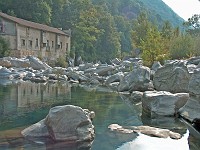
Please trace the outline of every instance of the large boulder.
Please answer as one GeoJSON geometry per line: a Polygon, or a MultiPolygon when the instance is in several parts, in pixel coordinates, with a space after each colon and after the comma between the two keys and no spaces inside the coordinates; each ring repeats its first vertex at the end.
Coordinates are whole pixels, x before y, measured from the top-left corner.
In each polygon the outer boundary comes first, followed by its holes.
{"type": "Polygon", "coordinates": [[[95,114],[90,112],[90,111],[82,109],[81,107],[70,105],[66,105],[64,106],[57,106],[50,109],[49,113],[44,120],[42,120],[39,122],[25,129],[21,132],[24,137],[29,138],[34,138],[49,137],[56,142],[61,141],[81,142],[82,141],[92,141],[94,138],[94,126],[92,125],[91,118],[93,118],[95,114]]]}
{"type": "Polygon", "coordinates": [[[114,82],[120,82],[124,76],[125,75],[121,72],[119,72],[115,74],[110,76],[106,79],[105,83],[108,85],[114,82]]]}
{"type": "Polygon", "coordinates": [[[155,61],[157,62],[154,62],[151,68],[153,71],[157,71],[158,69],[162,67],[163,66],[159,63],[161,62],[155,61]]]}
{"type": "Polygon", "coordinates": [[[44,137],[48,137],[50,136],[46,125],[45,123],[45,119],[42,120],[37,123],[36,123],[25,129],[21,132],[24,137],[29,138],[33,138],[42,137],[40,138],[44,137]]]}
{"type": "Polygon", "coordinates": [[[188,86],[190,78],[190,75],[185,64],[185,62],[179,61],[173,61],[173,62],[166,64],[162,67],[157,70],[154,75],[153,82],[155,89],[159,91],[168,91],[174,93],[184,92],[188,92],[188,86]]]}
{"type": "Polygon", "coordinates": [[[1,68],[0,69],[0,79],[13,79],[13,73],[8,69],[4,67],[3,67],[1,68]]]}
{"type": "Polygon", "coordinates": [[[200,62],[200,56],[196,57],[193,57],[187,60],[187,64],[191,64],[198,65],[200,62]]]}
{"type": "Polygon", "coordinates": [[[192,96],[190,98],[184,106],[185,107],[182,107],[179,111],[180,115],[187,120],[191,121],[189,122],[194,122],[195,120],[200,119],[200,99],[196,97],[192,96]]]}
{"type": "Polygon", "coordinates": [[[30,65],[33,69],[38,70],[52,69],[51,68],[51,67],[45,63],[41,61],[37,58],[33,56],[27,56],[26,59],[28,59],[30,63],[30,65]]]}
{"type": "Polygon", "coordinates": [[[12,67],[21,68],[25,68],[30,67],[30,63],[28,59],[22,59],[24,58],[19,59],[15,58],[11,58],[10,61],[12,65],[12,67]]]}
{"type": "Polygon", "coordinates": [[[115,69],[115,67],[111,65],[101,65],[97,67],[94,73],[98,74],[100,76],[107,76],[113,74],[113,73],[115,69]]]}
{"type": "Polygon", "coordinates": [[[151,117],[158,116],[172,116],[176,115],[179,109],[185,105],[189,98],[189,94],[187,93],[179,93],[173,94],[169,92],[163,91],[145,91],[142,98],[142,102],[143,112],[150,115],[151,117]]]}
{"type": "Polygon", "coordinates": [[[153,90],[153,86],[150,80],[150,69],[147,67],[143,66],[139,66],[132,69],[134,70],[132,71],[121,80],[119,86],[118,85],[118,90],[119,92],[128,91],[132,92],[133,91],[140,91],[153,90]]]}
{"type": "Polygon", "coordinates": [[[198,70],[194,70],[194,72],[191,77],[189,81],[188,89],[190,94],[195,95],[200,95],[200,69],[196,69],[198,70]]]}

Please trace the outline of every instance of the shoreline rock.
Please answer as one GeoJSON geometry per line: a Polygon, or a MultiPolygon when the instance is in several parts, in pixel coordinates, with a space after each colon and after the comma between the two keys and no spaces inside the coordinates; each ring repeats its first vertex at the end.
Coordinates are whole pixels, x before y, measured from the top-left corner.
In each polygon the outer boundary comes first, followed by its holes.
{"type": "Polygon", "coordinates": [[[46,117],[46,118],[31,126],[21,131],[21,133],[25,138],[30,139],[39,139],[44,137],[48,137],[52,139],[53,141],[58,142],[66,141],[75,142],[93,141],[94,137],[94,127],[92,124],[91,117],[94,117],[94,112],[91,112],[91,115],[89,110],[85,110],[80,107],[71,105],[66,105],[62,106],[57,106],[50,109],[49,113],[46,117]]]}

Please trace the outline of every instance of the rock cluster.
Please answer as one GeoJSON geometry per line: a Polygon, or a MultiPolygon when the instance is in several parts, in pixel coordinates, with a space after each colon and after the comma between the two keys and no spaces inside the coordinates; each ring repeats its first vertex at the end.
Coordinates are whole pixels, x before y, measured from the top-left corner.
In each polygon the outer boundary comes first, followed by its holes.
{"type": "MultiPolygon", "coordinates": [[[[200,118],[200,101],[199,97],[200,93],[200,58],[196,57],[186,60],[167,60],[163,66],[158,62],[154,63],[151,68],[143,66],[141,58],[127,58],[123,60],[117,59],[112,60],[110,64],[94,63],[83,63],[78,66],[73,66],[65,68],[57,67],[52,68],[35,57],[29,56],[27,58],[19,59],[9,57],[0,59],[0,80],[0,84],[8,84],[16,80],[29,80],[33,82],[64,81],[72,83],[77,83],[87,85],[103,85],[113,90],[122,94],[126,92],[129,94],[131,101],[140,99],[142,103],[143,111],[148,113],[151,117],[160,116],[176,116],[180,114],[180,116],[192,122],[200,118]]],[[[49,130],[53,132],[53,129],[49,130]]],[[[51,137],[57,137],[55,135],[51,137]]]]}

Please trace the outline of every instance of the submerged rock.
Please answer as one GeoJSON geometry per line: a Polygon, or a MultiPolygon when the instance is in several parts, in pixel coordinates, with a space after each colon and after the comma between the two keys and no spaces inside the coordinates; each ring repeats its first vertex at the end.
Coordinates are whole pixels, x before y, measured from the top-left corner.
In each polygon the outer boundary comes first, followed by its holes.
{"type": "Polygon", "coordinates": [[[130,134],[134,132],[137,133],[141,133],[146,135],[158,137],[163,138],[167,138],[169,137],[173,139],[180,139],[181,137],[182,136],[178,133],[173,132],[167,129],[163,129],[147,126],[129,126],[123,127],[117,124],[112,124],[107,127],[112,131],[113,131],[125,134],[130,134]]]}
{"type": "Polygon", "coordinates": [[[57,142],[60,141],[83,142],[81,141],[92,141],[94,138],[94,126],[93,126],[91,121],[91,117],[94,117],[94,112],[89,113],[91,112],[89,110],[85,110],[80,107],[71,105],[67,105],[63,106],[57,106],[50,109],[49,113],[46,118],[35,124],[25,129],[21,132],[24,137],[29,139],[34,138],[50,137],[52,140],[57,142]]]}

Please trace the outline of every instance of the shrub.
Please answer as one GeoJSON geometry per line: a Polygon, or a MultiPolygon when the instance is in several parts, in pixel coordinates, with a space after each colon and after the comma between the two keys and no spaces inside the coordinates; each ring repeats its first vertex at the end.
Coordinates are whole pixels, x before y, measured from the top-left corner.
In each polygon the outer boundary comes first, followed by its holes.
{"type": "Polygon", "coordinates": [[[9,42],[7,41],[2,37],[0,37],[0,57],[4,57],[9,55],[10,53],[10,47],[9,49],[10,45],[9,47],[9,42]]]}
{"type": "Polygon", "coordinates": [[[56,62],[55,65],[55,66],[59,67],[63,67],[63,68],[67,67],[67,63],[65,58],[63,57],[59,57],[56,62]]]}
{"type": "Polygon", "coordinates": [[[177,37],[176,38],[172,40],[170,47],[170,57],[173,59],[177,59],[188,58],[195,54],[194,49],[194,42],[191,36],[186,34],[187,35],[184,35],[177,37]]]}

